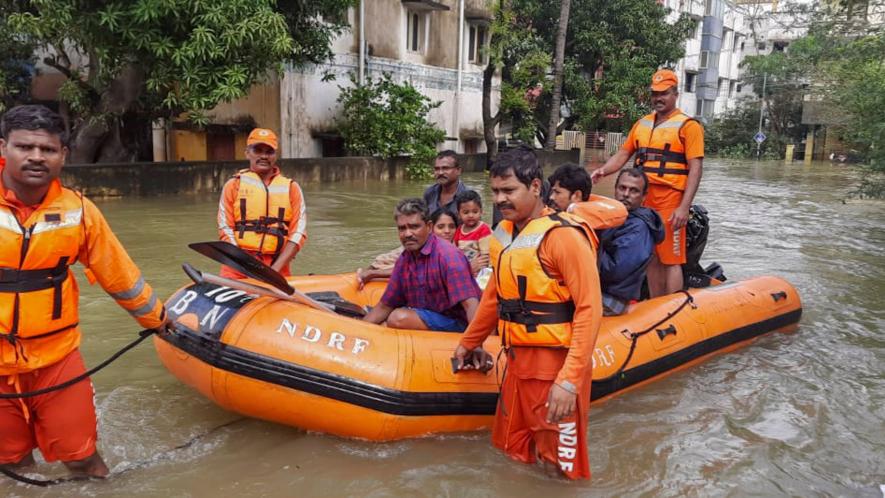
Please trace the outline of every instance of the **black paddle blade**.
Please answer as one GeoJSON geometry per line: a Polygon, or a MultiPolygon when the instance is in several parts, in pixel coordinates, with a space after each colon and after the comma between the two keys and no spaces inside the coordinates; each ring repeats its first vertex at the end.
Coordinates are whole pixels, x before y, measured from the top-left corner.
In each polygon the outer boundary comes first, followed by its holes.
{"type": "Polygon", "coordinates": [[[294,290],[282,275],[237,246],[221,241],[190,243],[188,247],[205,256],[215,261],[228,266],[245,275],[273,286],[288,295],[292,295],[294,290]]]}

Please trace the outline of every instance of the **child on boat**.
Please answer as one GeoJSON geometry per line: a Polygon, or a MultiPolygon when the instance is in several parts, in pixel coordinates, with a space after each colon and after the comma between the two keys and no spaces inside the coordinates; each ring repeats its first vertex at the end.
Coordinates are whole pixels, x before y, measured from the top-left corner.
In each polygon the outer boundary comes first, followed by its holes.
{"type": "Polygon", "coordinates": [[[492,235],[490,227],[481,219],[483,214],[481,198],[478,193],[472,190],[457,193],[455,200],[461,222],[461,226],[455,231],[453,242],[467,257],[471,264],[471,270],[475,276],[484,268],[489,267],[489,246],[492,235]]]}

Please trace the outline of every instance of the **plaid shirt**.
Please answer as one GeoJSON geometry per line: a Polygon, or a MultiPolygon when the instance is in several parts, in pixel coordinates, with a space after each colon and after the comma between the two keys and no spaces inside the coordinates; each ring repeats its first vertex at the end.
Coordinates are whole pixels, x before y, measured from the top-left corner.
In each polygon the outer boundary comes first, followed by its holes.
{"type": "Polygon", "coordinates": [[[471,273],[469,263],[464,254],[451,244],[431,234],[417,255],[405,250],[395,264],[386,289],[381,299],[384,304],[393,308],[406,307],[426,309],[466,322],[466,313],[460,303],[470,298],[480,299],[481,292],[471,273]]]}

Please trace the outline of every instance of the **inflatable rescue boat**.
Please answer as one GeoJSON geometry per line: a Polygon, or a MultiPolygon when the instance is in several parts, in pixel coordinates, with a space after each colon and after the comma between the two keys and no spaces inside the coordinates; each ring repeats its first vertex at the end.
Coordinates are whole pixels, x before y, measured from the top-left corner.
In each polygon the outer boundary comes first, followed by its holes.
{"type": "MultiPolygon", "coordinates": [[[[489,428],[496,405],[499,379],[503,364],[485,374],[474,371],[453,374],[450,360],[461,334],[392,329],[359,321],[360,308],[376,304],[384,291],[384,282],[372,282],[359,291],[354,274],[293,277],[289,281],[295,289],[331,306],[339,313],[328,313],[299,303],[251,294],[241,290],[203,282],[183,287],[168,300],[167,309],[176,322],[177,332],[153,339],[160,359],[173,375],[225,409],[253,417],[338,436],[384,441],[440,433],[489,428]]],[[[776,277],[762,277],[669,295],[637,303],[624,316],[604,317],[593,357],[592,400],[597,401],[699,362],[712,355],[738,348],[766,333],[794,331],[802,313],[799,295],[789,283],[776,277]]],[[[500,338],[493,335],[485,342],[485,349],[497,357],[500,338]]]]}

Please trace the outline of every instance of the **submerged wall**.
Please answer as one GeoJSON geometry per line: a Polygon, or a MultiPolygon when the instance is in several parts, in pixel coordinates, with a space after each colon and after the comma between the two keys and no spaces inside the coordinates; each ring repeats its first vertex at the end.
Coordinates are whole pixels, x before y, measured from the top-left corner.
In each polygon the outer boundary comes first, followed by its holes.
{"type": "MultiPolygon", "coordinates": [[[[215,162],[194,161],[190,162],[154,162],[111,164],[66,165],[62,171],[62,182],[67,186],[83,191],[88,197],[142,196],[169,194],[215,192],[220,191],[225,181],[239,170],[248,167],[247,161],[215,162]]],[[[405,179],[405,167],[409,158],[396,158],[388,160],[372,157],[341,157],[337,158],[312,158],[284,159],[279,162],[282,172],[302,183],[329,183],[343,181],[388,180],[397,181],[405,179]]],[[[578,150],[570,151],[538,151],[538,156],[546,170],[564,162],[578,162],[578,150]]],[[[486,154],[460,155],[464,172],[483,171],[486,163],[486,154]]]]}

